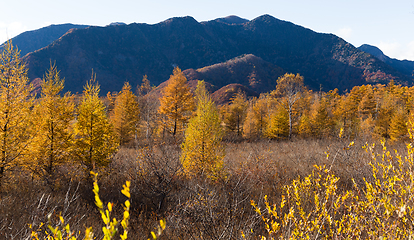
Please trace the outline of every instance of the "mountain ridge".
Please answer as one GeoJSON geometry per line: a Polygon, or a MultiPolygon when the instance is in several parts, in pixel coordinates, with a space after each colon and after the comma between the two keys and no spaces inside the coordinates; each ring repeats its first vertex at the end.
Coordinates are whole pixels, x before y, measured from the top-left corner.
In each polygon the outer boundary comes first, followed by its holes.
{"type": "MultiPolygon", "coordinates": [[[[47,46],[59,38],[71,29],[76,28],[86,28],[90,25],[85,25],[66,23],[64,24],[54,24],[34,30],[24,32],[16,36],[11,39],[13,45],[17,46],[20,51],[21,56],[23,56],[30,52],[38,50],[47,46]]],[[[3,43],[0,47],[3,47],[5,43],[3,43]]]]}
{"type": "Polygon", "coordinates": [[[92,68],[101,86],[103,95],[108,91],[119,91],[125,81],[129,81],[134,86],[140,84],[143,75],[148,75],[149,80],[156,85],[168,79],[174,67],[178,66],[182,69],[197,69],[224,62],[245,54],[251,54],[260,58],[264,61],[281,68],[288,72],[299,73],[305,77],[305,84],[311,88],[329,90],[337,87],[342,91],[357,85],[372,83],[386,83],[393,79],[398,83],[412,84],[412,79],[369,54],[358,49],[333,34],[318,33],[287,21],[280,20],[269,15],[262,15],[250,21],[239,24],[230,24],[217,21],[198,22],[193,18],[188,16],[168,19],[156,24],[137,23],[102,27],[91,27],[72,30],[48,46],[25,56],[29,69],[29,78],[34,79],[43,76],[52,59],[61,71],[61,75],[66,78],[66,89],[75,92],[81,92],[83,84],[91,77],[92,68]]]}
{"type": "Polygon", "coordinates": [[[407,75],[413,75],[414,73],[414,61],[406,60],[400,60],[393,58],[391,58],[386,55],[377,47],[371,45],[365,44],[364,44],[357,48],[359,49],[370,54],[371,54],[392,67],[401,72],[407,75]]]}

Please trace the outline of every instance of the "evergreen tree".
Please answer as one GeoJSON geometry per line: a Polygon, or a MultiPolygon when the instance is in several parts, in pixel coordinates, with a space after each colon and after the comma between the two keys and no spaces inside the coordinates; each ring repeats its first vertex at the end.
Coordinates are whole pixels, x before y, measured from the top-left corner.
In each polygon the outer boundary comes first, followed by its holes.
{"type": "Polygon", "coordinates": [[[163,134],[166,132],[170,133],[174,136],[183,130],[186,124],[191,116],[191,113],[194,109],[194,98],[187,83],[187,79],[178,67],[176,67],[173,72],[168,81],[168,85],[164,88],[162,97],[160,99],[160,106],[158,110],[160,117],[160,127],[159,131],[163,134]]]}
{"type": "Polygon", "coordinates": [[[193,176],[200,174],[204,175],[212,179],[216,179],[221,177],[222,173],[224,153],[224,149],[221,143],[222,133],[220,123],[220,119],[218,111],[207,92],[203,81],[199,81],[197,87],[196,93],[197,105],[196,116],[191,119],[185,132],[185,139],[182,145],[182,151],[181,160],[186,174],[193,176]]]}
{"type": "Polygon", "coordinates": [[[30,169],[48,183],[53,188],[55,167],[68,161],[70,152],[69,149],[72,143],[73,137],[72,131],[69,124],[74,120],[74,109],[73,98],[71,94],[67,93],[62,97],[60,94],[64,87],[64,80],[61,79],[55,65],[52,65],[41,82],[41,97],[35,106],[34,111],[35,115],[34,119],[34,123],[37,129],[37,133],[30,145],[31,146],[29,156],[30,160],[28,160],[30,169]]]}
{"type": "Polygon", "coordinates": [[[20,58],[19,52],[9,40],[3,48],[0,54],[0,190],[2,185],[4,176],[18,164],[27,149],[27,143],[31,136],[30,122],[31,118],[30,113],[30,109],[33,105],[33,98],[31,95],[32,87],[28,83],[27,71],[25,65],[20,58]]]}
{"type": "Polygon", "coordinates": [[[139,115],[139,111],[140,111],[137,100],[137,97],[132,93],[130,83],[126,82],[123,87],[120,93],[116,97],[114,107],[111,118],[114,128],[116,134],[120,142],[120,145],[124,145],[128,143],[132,140],[137,138],[138,133],[139,115]]]}
{"type": "Polygon", "coordinates": [[[77,158],[84,167],[85,169],[86,176],[89,176],[89,172],[95,169],[96,167],[107,166],[113,153],[117,150],[118,145],[118,141],[114,132],[113,127],[109,120],[105,110],[105,106],[99,97],[100,86],[95,82],[95,78],[93,75],[91,80],[86,83],[80,105],[78,107],[78,113],[77,120],[74,127],[75,136],[74,151],[77,158]]]}

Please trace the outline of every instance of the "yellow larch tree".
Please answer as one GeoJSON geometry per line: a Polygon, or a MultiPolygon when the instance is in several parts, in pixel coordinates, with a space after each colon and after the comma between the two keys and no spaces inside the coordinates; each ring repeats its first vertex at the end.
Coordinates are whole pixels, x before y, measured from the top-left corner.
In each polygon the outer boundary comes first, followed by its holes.
{"type": "Polygon", "coordinates": [[[313,136],[312,135],[312,126],[308,111],[304,113],[302,113],[299,119],[298,129],[298,133],[300,136],[305,138],[313,136]]]}
{"type": "Polygon", "coordinates": [[[364,94],[364,90],[365,86],[355,86],[350,92],[343,96],[339,97],[338,103],[333,111],[339,127],[344,129],[344,135],[350,137],[355,137],[358,131],[359,125],[358,111],[358,107],[362,98],[364,94]]]}
{"type": "Polygon", "coordinates": [[[312,135],[319,138],[328,136],[332,131],[333,129],[334,123],[331,115],[329,114],[328,107],[327,99],[323,96],[322,97],[318,97],[314,102],[312,106],[311,115],[310,119],[312,127],[312,135]]]}
{"type": "Polygon", "coordinates": [[[34,123],[37,129],[37,133],[30,145],[30,152],[28,155],[29,159],[27,160],[29,168],[37,175],[41,177],[47,184],[53,188],[55,177],[55,168],[60,165],[66,162],[70,159],[70,148],[73,138],[73,132],[71,128],[71,123],[74,119],[74,108],[73,97],[69,92],[62,96],[60,94],[64,87],[64,80],[60,78],[59,73],[55,65],[52,65],[41,82],[41,97],[34,108],[34,123]]]}
{"type": "Polygon", "coordinates": [[[139,117],[140,111],[137,100],[137,96],[131,91],[131,85],[126,81],[122,89],[116,97],[114,104],[114,108],[111,115],[111,119],[114,127],[115,132],[119,140],[120,145],[124,145],[129,143],[138,137],[139,123],[139,117]]]}
{"type": "Polygon", "coordinates": [[[78,160],[82,165],[84,167],[86,176],[89,176],[89,172],[93,170],[97,167],[106,167],[110,162],[110,158],[117,149],[119,140],[117,140],[112,124],[110,122],[105,110],[105,107],[102,101],[99,97],[100,88],[95,79],[94,74],[84,88],[83,96],[77,110],[77,120],[74,127],[75,138],[74,147],[74,153],[78,160]]]}
{"type": "Polygon", "coordinates": [[[397,98],[387,90],[388,87],[383,89],[382,90],[379,94],[380,94],[381,99],[379,103],[378,111],[377,115],[375,119],[374,136],[379,139],[386,138],[390,138],[390,128],[391,120],[393,116],[394,112],[399,104],[399,102],[397,98]]]}
{"type": "Polygon", "coordinates": [[[238,135],[242,135],[243,131],[243,124],[245,120],[248,106],[248,103],[246,99],[245,93],[239,90],[231,99],[231,101],[229,105],[225,107],[224,116],[224,122],[226,125],[226,127],[229,131],[234,132],[238,135]]]}
{"type": "Polygon", "coordinates": [[[394,142],[399,140],[403,140],[408,139],[408,130],[407,126],[408,120],[408,114],[406,114],[404,109],[400,107],[400,108],[396,109],[394,112],[393,116],[391,117],[390,130],[389,129],[390,140],[394,142]]]}
{"type": "Polygon", "coordinates": [[[189,176],[203,175],[213,180],[223,177],[223,167],[224,149],[221,142],[222,138],[222,131],[219,113],[206,90],[204,81],[199,81],[197,86],[196,93],[197,104],[196,115],[191,119],[185,132],[185,139],[182,145],[182,151],[181,160],[185,173],[189,176]]]}
{"type": "Polygon", "coordinates": [[[280,138],[284,139],[289,137],[290,130],[289,125],[289,113],[287,109],[281,104],[279,104],[274,111],[271,116],[268,124],[266,130],[265,134],[268,138],[275,139],[280,138]]]}
{"type": "Polygon", "coordinates": [[[360,119],[363,120],[370,117],[375,117],[378,109],[378,105],[374,94],[375,89],[370,85],[367,85],[364,91],[365,94],[363,96],[359,104],[358,109],[360,119]]]}
{"type": "Polygon", "coordinates": [[[144,75],[142,81],[141,85],[137,87],[138,102],[140,107],[140,111],[141,131],[145,132],[145,136],[146,140],[150,140],[155,129],[156,129],[157,123],[156,118],[157,120],[157,110],[159,106],[159,101],[155,94],[151,94],[152,88],[150,82],[148,79],[147,75],[144,75]]]}
{"type": "Polygon", "coordinates": [[[310,118],[311,112],[311,108],[315,95],[312,90],[307,90],[309,91],[304,91],[302,95],[304,95],[299,100],[297,110],[298,108],[299,119],[297,129],[297,134],[304,138],[311,137],[312,133],[312,126],[310,118]]]}
{"type": "Polygon", "coordinates": [[[269,112],[270,103],[271,99],[270,96],[265,94],[261,94],[259,98],[254,98],[250,100],[248,109],[247,110],[246,119],[243,126],[243,136],[247,138],[253,138],[262,137],[266,128],[268,123],[269,117],[268,118],[269,112]]]}
{"type": "Polygon", "coordinates": [[[33,105],[33,96],[31,96],[32,86],[28,84],[27,71],[25,65],[20,58],[19,52],[12,44],[9,40],[4,46],[0,54],[0,190],[1,190],[3,179],[9,171],[13,169],[16,165],[21,164],[22,156],[26,153],[27,147],[27,143],[30,139],[32,135],[30,109],[33,105]]]}
{"type": "Polygon", "coordinates": [[[162,93],[162,97],[160,99],[160,106],[158,110],[160,115],[160,119],[159,123],[160,127],[159,131],[163,136],[166,131],[174,136],[184,130],[187,123],[195,107],[193,94],[192,94],[188,85],[187,80],[180,68],[176,67],[173,71],[173,75],[171,75],[162,93]]]}

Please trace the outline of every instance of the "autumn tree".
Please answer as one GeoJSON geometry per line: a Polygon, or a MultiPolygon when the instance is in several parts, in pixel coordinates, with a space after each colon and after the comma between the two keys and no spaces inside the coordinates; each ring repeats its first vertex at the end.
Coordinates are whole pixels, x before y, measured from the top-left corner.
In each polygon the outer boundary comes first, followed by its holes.
{"type": "Polygon", "coordinates": [[[150,82],[147,75],[144,75],[142,81],[141,86],[140,84],[137,88],[137,95],[140,96],[144,96],[148,94],[152,89],[150,82]]]}
{"type": "Polygon", "coordinates": [[[298,134],[302,137],[311,137],[313,134],[313,126],[310,118],[309,113],[303,113],[300,118],[299,120],[298,129],[298,134]]]}
{"type": "Polygon", "coordinates": [[[315,137],[323,137],[329,135],[329,134],[332,130],[334,125],[334,123],[330,114],[328,110],[328,104],[326,98],[322,96],[323,97],[318,97],[314,102],[312,106],[311,115],[310,119],[312,127],[312,135],[315,137]]]}
{"type": "Polygon", "coordinates": [[[229,105],[225,108],[224,117],[224,122],[226,125],[227,129],[233,132],[237,133],[237,135],[242,135],[243,131],[243,124],[246,117],[246,113],[248,105],[245,94],[241,91],[239,90],[231,99],[231,101],[229,105]]]}
{"type": "Polygon", "coordinates": [[[290,139],[292,135],[294,110],[295,105],[300,98],[302,93],[304,89],[303,77],[298,74],[287,73],[283,76],[278,78],[277,82],[276,89],[273,93],[276,97],[279,97],[282,105],[287,112],[288,116],[288,130],[289,128],[288,138],[290,139]]]}
{"type": "Polygon", "coordinates": [[[137,138],[139,126],[139,108],[136,95],[132,93],[130,84],[126,81],[122,89],[116,97],[113,111],[111,115],[111,119],[114,127],[115,132],[119,140],[120,145],[124,145],[128,143],[132,140],[137,138]]]}
{"type": "Polygon", "coordinates": [[[271,99],[269,95],[261,94],[259,98],[254,98],[250,100],[249,105],[243,127],[243,136],[250,138],[253,137],[262,137],[264,133],[268,123],[269,117],[269,107],[271,99]]]}
{"type": "Polygon", "coordinates": [[[70,124],[74,119],[74,107],[72,95],[68,92],[62,96],[60,94],[64,87],[64,80],[60,78],[59,73],[55,65],[51,65],[48,71],[41,82],[41,97],[34,108],[34,123],[37,129],[37,133],[30,145],[30,150],[28,164],[30,169],[46,181],[53,189],[54,176],[55,168],[60,165],[66,162],[70,159],[70,147],[72,143],[73,136],[70,124]]]}
{"type": "Polygon", "coordinates": [[[95,169],[96,167],[107,166],[113,153],[117,150],[118,142],[112,126],[106,113],[104,104],[99,97],[100,88],[95,79],[94,74],[84,88],[83,95],[79,107],[78,105],[77,120],[74,127],[75,138],[74,149],[75,155],[85,169],[86,176],[89,176],[89,172],[95,169]]]}
{"type": "Polygon", "coordinates": [[[289,137],[289,114],[287,109],[283,105],[279,104],[274,111],[271,116],[268,124],[266,129],[266,133],[265,135],[269,138],[273,139],[280,138],[284,139],[289,137]]]}
{"type": "Polygon", "coordinates": [[[302,137],[310,137],[312,136],[312,132],[311,115],[311,106],[313,106],[313,102],[315,97],[315,94],[310,89],[309,91],[305,91],[304,90],[303,95],[298,101],[298,106],[297,108],[300,116],[299,119],[297,128],[298,134],[302,137]]]}
{"type": "Polygon", "coordinates": [[[378,106],[377,102],[375,98],[374,90],[376,90],[370,85],[368,85],[364,90],[364,94],[358,106],[359,117],[363,120],[371,116],[375,118],[378,110],[378,106]]]}
{"type": "Polygon", "coordinates": [[[358,107],[363,97],[365,89],[365,86],[356,86],[348,93],[340,97],[336,106],[334,110],[334,114],[339,126],[344,129],[344,134],[347,136],[354,137],[358,132],[359,124],[360,120],[358,116],[358,107]]]}
{"type": "Polygon", "coordinates": [[[204,81],[199,81],[197,86],[196,93],[197,105],[196,116],[191,119],[185,132],[185,139],[182,145],[182,150],[181,161],[186,174],[193,176],[200,174],[212,179],[216,179],[222,176],[223,161],[224,155],[224,149],[221,142],[222,137],[222,133],[219,114],[217,109],[206,90],[204,81]]]}
{"type": "Polygon", "coordinates": [[[374,133],[377,138],[390,138],[390,126],[394,112],[399,103],[398,99],[392,94],[390,94],[389,90],[386,89],[389,87],[382,89],[380,89],[380,98],[378,109],[376,116],[375,121],[374,133]]]}
{"type": "Polygon", "coordinates": [[[145,139],[149,140],[155,128],[156,128],[157,110],[159,106],[159,101],[154,94],[150,94],[153,88],[152,88],[149,80],[148,79],[147,75],[144,75],[141,85],[137,87],[137,92],[140,109],[140,119],[142,124],[141,128],[144,133],[145,131],[145,139]]]}
{"type": "Polygon", "coordinates": [[[394,113],[391,119],[390,128],[389,133],[391,141],[396,141],[406,139],[408,139],[408,129],[407,127],[408,119],[407,115],[402,107],[399,107],[394,113]]]}
{"type": "Polygon", "coordinates": [[[2,186],[3,179],[7,173],[16,166],[27,149],[27,143],[31,136],[30,122],[31,118],[30,113],[30,109],[33,104],[33,98],[31,95],[32,87],[28,83],[27,71],[25,65],[20,58],[19,52],[12,44],[9,40],[4,46],[0,54],[0,153],[0,190],[2,186]]]}
{"type": "Polygon", "coordinates": [[[171,75],[162,93],[162,97],[160,99],[160,106],[158,110],[160,117],[160,130],[162,133],[166,132],[170,133],[174,136],[183,130],[186,124],[191,116],[191,113],[194,109],[194,98],[187,83],[187,79],[179,68],[177,66],[173,71],[173,75],[171,75]]]}

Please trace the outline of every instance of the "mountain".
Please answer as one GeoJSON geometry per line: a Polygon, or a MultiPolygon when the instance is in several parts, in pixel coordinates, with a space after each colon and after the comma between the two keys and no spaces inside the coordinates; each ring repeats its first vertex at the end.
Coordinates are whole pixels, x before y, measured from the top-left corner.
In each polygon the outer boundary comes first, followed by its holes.
{"type": "MultiPolygon", "coordinates": [[[[33,52],[47,46],[59,38],[63,35],[69,30],[73,28],[80,28],[78,29],[89,27],[88,25],[63,24],[62,24],[57,25],[52,25],[35,30],[31,31],[26,31],[11,39],[13,44],[13,45],[17,46],[20,51],[21,56],[23,56],[30,52],[33,52]]],[[[0,48],[5,44],[3,43],[0,48]]]]}
{"type": "Polygon", "coordinates": [[[218,18],[212,21],[214,21],[229,24],[243,24],[249,22],[249,20],[242,18],[239,17],[234,15],[232,15],[222,18],[218,18]]]}
{"type": "Polygon", "coordinates": [[[121,22],[113,22],[108,25],[107,26],[121,25],[127,25],[125,23],[121,22]]]}
{"type": "MultiPolygon", "coordinates": [[[[269,15],[264,15],[250,21],[231,25],[218,19],[200,23],[190,16],[173,18],[152,25],[146,24],[115,25],[103,27],[91,27],[80,29],[72,29],[48,46],[24,56],[29,68],[28,74],[31,79],[41,78],[53,60],[67,81],[65,89],[74,92],[81,92],[86,81],[91,77],[92,69],[101,85],[102,95],[109,91],[119,91],[126,80],[133,86],[140,84],[143,75],[147,75],[152,84],[157,85],[168,79],[174,67],[178,66],[182,69],[199,69],[216,64],[225,62],[246,54],[251,54],[270,64],[280,67],[287,72],[298,73],[304,76],[306,85],[314,89],[329,90],[335,88],[341,90],[350,89],[354,86],[369,83],[386,83],[393,78],[397,83],[412,84],[412,79],[401,73],[375,57],[356,48],[335,35],[319,33],[292,23],[280,20],[269,15]]],[[[264,87],[257,87],[258,91],[265,89],[264,85],[270,84],[266,77],[260,77],[264,87]]],[[[200,74],[207,78],[211,75],[200,70],[200,74]]],[[[272,73],[259,73],[263,76],[277,76],[272,73]]],[[[218,67],[228,73],[229,67],[218,67]]]]}
{"type": "Polygon", "coordinates": [[[387,56],[378,48],[367,44],[364,44],[357,48],[360,50],[368,53],[371,54],[392,67],[395,69],[408,76],[413,76],[414,72],[414,61],[404,60],[399,60],[391,58],[387,56]]]}
{"type": "Polygon", "coordinates": [[[195,69],[188,69],[183,72],[188,80],[204,80],[219,88],[223,87],[230,84],[240,84],[248,88],[252,91],[259,92],[267,92],[273,90],[276,84],[276,80],[285,73],[283,69],[268,62],[252,54],[247,54],[232,59],[225,62],[212,65],[194,70],[195,69]]]}
{"type": "MultiPolygon", "coordinates": [[[[269,63],[258,57],[251,54],[247,54],[232,59],[225,62],[197,69],[188,69],[183,72],[187,79],[191,90],[195,91],[198,80],[204,80],[206,83],[206,88],[215,102],[220,105],[229,102],[230,100],[239,90],[244,92],[247,97],[258,97],[260,92],[268,92],[276,88],[275,87],[277,78],[281,76],[285,73],[281,68],[269,63]]],[[[158,97],[161,96],[162,89],[167,86],[167,81],[165,81],[156,88],[152,94],[158,97]]]]}

